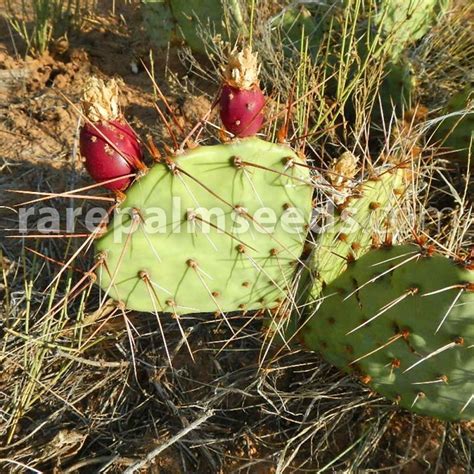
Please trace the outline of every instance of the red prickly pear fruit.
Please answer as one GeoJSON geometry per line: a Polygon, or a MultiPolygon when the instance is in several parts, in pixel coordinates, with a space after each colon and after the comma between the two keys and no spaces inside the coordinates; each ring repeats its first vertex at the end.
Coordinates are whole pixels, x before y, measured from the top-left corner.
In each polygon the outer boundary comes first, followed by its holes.
{"type": "Polygon", "coordinates": [[[106,188],[112,190],[125,190],[131,183],[134,178],[129,176],[119,180],[114,179],[122,176],[126,176],[135,173],[139,167],[138,161],[142,160],[142,153],[135,134],[127,123],[118,121],[110,121],[105,123],[85,124],[80,131],[80,154],[85,157],[85,167],[92,178],[97,182],[113,181],[102,185],[106,188]]]}
{"type": "Polygon", "coordinates": [[[115,191],[123,191],[132,183],[133,177],[127,175],[133,174],[144,168],[143,155],[137,136],[133,130],[125,121],[120,112],[118,102],[119,90],[117,82],[112,80],[107,84],[100,79],[93,77],[86,84],[82,104],[87,121],[80,130],[80,151],[85,160],[85,166],[91,177],[97,182],[112,181],[102,185],[106,188],[115,191]]]}
{"type": "Polygon", "coordinates": [[[245,137],[254,135],[260,131],[264,120],[264,114],[262,113],[265,103],[265,99],[264,95],[257,85],[252,90],[239,89],[226,84],[223,86],[220,101],[220,116],[226,130],[239,137],[245,137]]]}
{"type": "Polygon", "coordinates": [[[259,68],[257,60],[257,55],[252,53],[250,48],[244,48],[244,50],[237,53],[233,52],[230,56],[223,75],[223,84],[220,99],[220,113],[221,119],[226,130],[238,137],[245,137],[254,135],[259,132],[262,127],[264,119],[263,111],[265,104],[265,97],[259,86],[259,68]]]}

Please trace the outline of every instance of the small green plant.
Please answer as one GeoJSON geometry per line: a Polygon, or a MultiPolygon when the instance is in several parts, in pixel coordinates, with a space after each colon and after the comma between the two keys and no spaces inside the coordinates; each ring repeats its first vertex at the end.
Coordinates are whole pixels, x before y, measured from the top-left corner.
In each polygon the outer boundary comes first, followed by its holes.
{"type": "Polygon", "coordinates": [[[85,2],[77,0],[22,0],[20,13],[10,0],[7,0],[7,9],[6,18],[12,27],[20,36],[26,46],[26,52],[37,55],[42,55],[47,51],[54,40],[67,35],[75,29],[79,28],[82,20],[83,12],[88,10],[92,7],[88,0],[85,2]]]}

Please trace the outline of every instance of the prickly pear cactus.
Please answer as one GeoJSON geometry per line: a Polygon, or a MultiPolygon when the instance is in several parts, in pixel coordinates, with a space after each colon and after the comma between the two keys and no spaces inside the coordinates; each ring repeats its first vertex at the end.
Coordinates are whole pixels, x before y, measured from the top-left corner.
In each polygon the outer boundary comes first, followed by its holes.
{"type": "Polygon", "coordinates": [[[208,30],[212,33],[219,34],[223,34],[222,20],[224,16],[224,8],[221,0],[172,0],[170,1],[173,14],[178,24],[179,30],[186,42],[194,51],[205,52],[205,46],[199,32],[208,30]]]}
{"type": "MultiPolygon", "coordinates": [[[[385,76],[381,84],[380,91],[380,102],[386,121],[390,121],[394,110],[397,116],[401,116],[402,112],[408,109],[411,101],[411,97],[416,87],[416,77],[413,72],[412,66],[409,61],[405,60],[398,60],[400,61],[387,63],[385,69],[385,76]]],[[[376,115],[373,119],[377,119],[380,112],[380,107],[378,101],[375,106],[376,115]]]]}
{"type": "Polygon", "coordinates": [[[97,273],[100,285],[105,291],[128,308],[143,311],[160,311],[180,313],[211,312],[224,312],[248,309],[274,308],[285,298],[303,247],[311,212],[312,188],[307,167],[296,165],[302,161],[289,147],[266,142],[256,138],[249,138],[220,145],[198,147],[163,163],[158,163],[127,191],[127,196],[105,235],[97,242],[96,248],[103,263],[97,273]]]}
{"type": "Polygon", "coordinates": [[[322,290],[346,270],[351,262],[368,252],[372,246],[391,238],[396,229],[396,222],[404,201],[411,174],[407,169],[392,166],[379,169],[378,174],[351,189],[347,189],[347,183],[360,171],[355,157],[350,153],[342,155],[331,168],[328,177],[335,189],[340,191],[344,190],[348,197],[333,210],[328,209],[328,217],[312,229],[315,233],[313,242],[308,245],[310,254],[298,273],[293,307],[291,311],[281,311],[269,318],[266,325],[272,333],[277,334],[274,338],[278,343],[286,343],[298,337],[298,328],[304,315],[311,315],[318,306],[322,290]]]}
{"type": "Polygon", "coordinates": [[[373,250],[355,262],[324,291],[325,298],[317,311],[306,323],[301,333],[307,346],[320,352],[331,363],[346,371],[355,373],[374,390],[395,401],[401,406],[417,413],[449,420],[474,419],[474,269],[411,245],[373,250]]]}
{"type": "Polygon", "coordinates": [[[441,122],[437,121],[434,127],[433,139],[439,143],[443,148],[447,148],[449,153],[449,157],[459,160],[466,163],[471,152],[472,143],[474,132],[474,92],[472,87],[469,87],[453,96],[446,107],[443,111],[444,117],[441,122]]]}
{"type": "Polygon", "coordinates": [[[422,38],[436,22],[439,15],[446,11],[449,6],[449,0],[380,0],[380,5],[379,10],[374,19],[376,25],[380,26],[384,35],[392,43],[391,53],[391,57],[395,60],[399,58],[406,46],[422,38]]]}

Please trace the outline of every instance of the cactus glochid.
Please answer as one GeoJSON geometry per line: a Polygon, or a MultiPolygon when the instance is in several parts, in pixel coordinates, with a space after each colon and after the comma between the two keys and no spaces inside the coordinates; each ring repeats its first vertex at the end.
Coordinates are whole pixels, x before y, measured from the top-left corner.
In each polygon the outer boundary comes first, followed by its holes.
{"type": "Polygon", "coordinates": [[[126,197],[105,235],[97,241],[96,248],[103,262],[97,271],[99,283],[105,291],[131,309],[150,312],[161,311],[178,313],[217,312],[272,308],[278,305],[285,297],[302,250],[310,218],[312,189],[308,168],[296,165],[303,162],[288,146],[274,144],[255,138],[247,138],[221,145],[201,146],[153,166],[150,171],[127,190],[126,197]]]}
{"type": "Polygon", "coordinates": [[[302,336],[307,347],[318,351],[331,363],[346,371],[358,374],[364,383],[401,406],[417,413],[449,420],[474,419],[474,327],[472,320],[474,309],[474,270],[466,264],[456,262],[413,245],[404,245],[373,250],[351,264],[345,272],[325,288],[320,306],[302,328],[302,336]]]}

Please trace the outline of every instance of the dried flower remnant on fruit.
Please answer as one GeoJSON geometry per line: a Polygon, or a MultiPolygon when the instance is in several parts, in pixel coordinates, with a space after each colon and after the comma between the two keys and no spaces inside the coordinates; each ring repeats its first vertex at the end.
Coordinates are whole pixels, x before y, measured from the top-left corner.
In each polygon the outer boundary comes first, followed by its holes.
{"type": "Polygon", "coordinates": [[[354,156],[350,151],[345,151],[338,159],[334,159],[327,173],[331,184],[337,188],[343,187],[349,182],[354,179],[359,169],[358,164],[358,158],[354,156]]]}
{"type": "Polygon", "coordinates": [[[327,177],[330,182],[339,193],[334,193],[333,199],[336,204],[342,204],[350,193],[350,191],[355,183],[354,179],[359,170],[358,158],[349,151],[346,151],[338,158],[333,161],[327,172],[327,177]]]}
{"type": "Polygon", "coordinates": [[[84,88],[82,103],[84,113],[91,122],[98,122],[116,120],[120,117],[119,98],[119,86],[116,80],[112,79],[107,82],[99,78],[93,76],[88,79],[84,88]]]}
{"type": "Polygon", "coordinates": [[[258,64],[257,53],[254,54],[248,46],[239,52],[233,51],[230,55],[226,66],[223,72],[224,82],[233,87],[240,89],[251,89],[259,83],[260,66],[258,64]]]}

